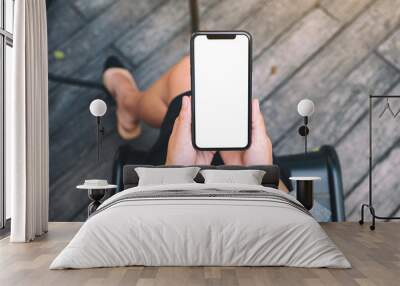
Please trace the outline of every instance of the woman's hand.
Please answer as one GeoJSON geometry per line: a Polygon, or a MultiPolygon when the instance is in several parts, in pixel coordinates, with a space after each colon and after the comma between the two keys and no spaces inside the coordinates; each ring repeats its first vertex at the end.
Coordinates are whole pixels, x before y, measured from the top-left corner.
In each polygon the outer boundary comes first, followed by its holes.
{"type": "Polygon", "coordinates": [[[243,151],[221,151],[220,153],[225,165],[271,165],[273,160],[272,159],[272,144],[270,139],[267,134],[265,123],[259,106],[259,102],[256,98],[252,102],[252,133],[251,146],[247,149],[243,151]]]}
{"type": "Polygon", "coordinates": [[[194,149],[192,144],[191,127],[191,99],[187,96],[183,96],[182,101],[182,105],[180,113],[178,117],[175,121],[172,133],[169,140],[167,154],[166,165],[210,165],[212,160],[215,153],[214,151],[201,151],[194,149]]]}

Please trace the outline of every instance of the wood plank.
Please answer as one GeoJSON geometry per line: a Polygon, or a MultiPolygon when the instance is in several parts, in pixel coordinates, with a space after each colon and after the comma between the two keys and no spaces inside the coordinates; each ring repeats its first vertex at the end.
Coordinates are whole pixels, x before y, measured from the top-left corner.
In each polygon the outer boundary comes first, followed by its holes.
{"type": "Polygon", "coordinates": [[[233,2],[228,0],[227,2],[226,0],[221,3],[213,8],[208,10],[206,14],[201,21],[201,28],[205,30],[214,30],[218,29],[225,30],[232,29],[239,26],[246,19],[261,9],[270,0],[266,0],[256,1],[257,0],[246,1],[238,0],[233,2]],[[227,17],[228,14],[231,17],[227,17]]]}
{"type": "Polygon", "coordinates": [[[128,143],[138,150],[152,146],[154,141],[158,134],[158,130],[143,126],[143,133],[139,138],[129,142],[122,140],[117,133],[115,125],[115,106],[110,106],[108,111],[103,120],[106,133],[103,141],[101,153],[101,160],[100,165],[97,161],[97,157],[95,123],[94,118],[87,112],[78,113],[72,124],[66,124],[65,130],[50,139],[51,146],[50,153],[50,220],[56,220],[60,221],[71,220],[81,220],[85,218],[86,214],[84,207],[87,201],[87,193],[83,193],[77,194],[75,187],[86,179],[95,178],[99,178],[111,180],[111,175],[114,156],[117,149],[120,145],[128,143]],[[66,201],[71,202],[66,207],[65,203],[66,201]]]}
{"type": "MultiPolygon", "coordinates": [[[[77,117],[85,124],[79,125],[74,123],[67,126],[64,133],[60,133],[50,139],[51,144],[50,153],[50,190],[51,194],[56,189],[61,187],[56,186],[58,181],[66,176],[66,173],[83,172],[85,168],[96,168],[95,160],[93,162],[88,159],[91,155],[95,159],[96,150],[96,142],[95,123],[94,119],[90,114],[80,113],[77,117]],[[86,167],[82,165],[78,171],[76,171],[76,165],[81,160],[86,163],[86,167]],[[72,134],[75,132],[79,135],[68,138],[67,134],[72,134]]],[[[106,139],[103,143],[102,154],[107,153],[111,153],[110,159],[107,163],[106,171],[102,173],[100,177],[109,177],[111,173],[114,155],[116,150],[120,145],[129,143],[133,147],[139,150],[151,147],[158,135],[158,130],[145,126],[140,137],[131,141],[125,141],[120,138],[116,130],[115,119],[114,117],[115,109],[110,107],[109,110],[109,115],[105,116],[103,123],[108,136],[112,136],[113,140],[109,142],[106,139]]],[[[74,179],[74,184],[78,181],[74,179]]]]}
{"type": "Polygon", "coordinates": [[[253,96],[261,98],[265,95],[270,93],[280,84],[293,73],[309,58],[316,52],[338,31],[340,26],[338,22],[319,9],[314,9],[297,23],[282,37],[273,45],[261,55],[256,60],[254,64],[253,81],[253,96]]]}
{"type": "Polygon", "coordinates": [[[297,1],[295,6],[292,0],[272,0],[265,3],[260,10],[255,12],[252,16],[247,18],[240,28],[241,29],[250,32],[253,38],[253,59],[255,59],[261,54],[263,50],[267,48],[281,36],[282,32],[288,29],[314,7],[318,4],[318,0],[305,0],[297,1]]]}
{"type": "MultiPolygon", "coordinates": [[[[50,135],[50,181],[51,183],[71,168],[75,161],[86,153],[94,146],[96,146],[96,125],[95,120],[87,109],[74,115],[74,117],[81,119],[80,124],[73,120],[73,122],[65,122],[64,127],[54,134],[50,135]]],[[[109,109],[102,121],[108,135],[109,133],[115,133],[115,120],[113,112],[116,110],[112,107],[109,107],[109,109]]]]}
{"type": "MultiPolygon", "coordinates": [[[[387,112],[381,119],[377,119],[384,106],[385,100],[381,101],[374,101],[375,105],[373,112],[373,164],[374,168],[373,181],[379,185],[374,186],[374,193],[380,212],[389,213],[399,207],[399,198],[396,188],[390,188],[391,185],[395,186],[400,184],[398,176],[392,176],[389,168],[397,164],[395,156],[398,151],[392,150],[400,141],[400,129],[396,123],[396,119],[392,119],[387,112]],[[380,179],[384,176],[384,180],[380,179]]],[[[346,198],[345,202],[350,219],[356,219],[358,214],[357,209],[361,202],[366,202],[365,197],[367,194],[368,188],[368,116],[365,116],[355,127],[353,132],[349,133],[346,141],[339,145],[338,150],[349,150],[353,156],[348,156],[341,159],[344,163],[343,166],[349,163],[353,165],[353,169],[345,170],[351,172],[348,176],[355,176],[358,180],[353,180],[347,183],[346,198]],[[360,159],[356,160],[357,156],[360,159]]],[[[400,106],[400,100],[391,100],[391,105],[395,110],[399,110],[400,106]]],[[[400,84],[399,84],[387,94],[398,94],[400,91],[400,84]]]]}
{"type": "MultiPolygon", "coordinates": [[[[367,159],[368,155],[368,101],[367,98],[363,104],[365,111],[363,117],[359,111],[360,116],[359,118],[345,136],[339,143],[337,148],[343,168],[343,173],[347,174],[344,182],[345,194],[352,192],[355,186],[363,176],[366,176],[368,168],[368,163],[367,159]]],[[[374,146],[380,146],[373,152],[376,159],[380,158],[391,146],[393,144],[397,137],[393,135],[396,130],[396,126],[392,124],[386,124],[376,131],[374,137],[380,138],[378,140],[374,140],[374,146]]],[[[395,94],[400,92],[400,85],[397,85],[395,88],[385,92],[377,92],[377,94],[395,94]]],[[[400,106],[399,101],[391,102],[392,106],[400,106]]],[[[374,110],[374,114],[376,112],[380,113],[380,110],[374,110]]],[[[382,104],[379,108],[383,108],[382,104]]]]}
{"type": "MultiPolygon", "coordinates": [[[[58,174],[63,173],[62,169],[67,168],[69,159],[74,160],[72,159],[83,155],[82,153],[89,148],[92,148],[91,144],[95,142],[95,125],[95,120],[88,110],[88,105],[83,107],[82,110],[77,111],[69,121],[65,122],[63,127],[49,137],[51,143],[50,150],[50,154],[54,156],[55,163],[51,165],[55,168],[52,171],[51,179],[57,178],[58,174]],[[64,159],[59,161],[58,163],[57,158],[64,159]]],[[[133,146],[141,150],[149,148],[154,142],[158,134],[158,130],[151,128],[144,124],[142,124],[143,129],[140,137],[128,142],[133,146]]],[[[108,110],[102,121],[106,134],[117,134],[115,114],[115,106],[111,105],[108,105],[108,110]]],[[[53,162],[51,157],[50,162],[53,162]]],[[[97,97],[94,95],[93,99],[97,97]]]]}
{"type": "MultiPolygon", "coordinates": [[[[347,133],[352,132],[353,126],[366,112],[368,108],[368,95],[371,93],[383,94],[395,84],[400,78],[400,74],[385,62],[374,54],[372,54],[343,81],[339,86],[322,98],[320,103],[316,106],[316,110],[310,119],[310,135],[308,138],[308,143],[311,149],[325,144],[329,144],[335,146],[340,139],[347,133]]],[[[304,146],[303,138],[298,135],[297,130],[300,124],[286,132],[286,136],[282,143],[275,147],[274,151],[283,154],[290,154],[303,152],[304,146]]],[[[357,162],[348,162],[342,161],[343,177],[345,189],[353,185],[362,173],[358,165],[351,164],[357,162]]],[[[358,150],[343,150],[339,155],[341,159],[345,160],[351,154],[356,156],[358,150]]]]}
{"type": "Polygon", "coordinates": [[[355,223],[325,223],[320,225],[350,261],[353,269],[302,269],[286,267],[213,267],[213,271],[221,274],[209,277],[209,267],[144,267],[140,266],[96,269],[88,269],[76,271],[68,270],[49,270],[48,266],[51,262],[68,243],[80,228],[82,223],[50,223],[48,233],[31,243],[24,244],[10,243],[8,238],[0,241],[0,265],[2,270],[0,274],[0,285],[109,285],[113,283],[120,285],[242,285],[246,286],[261,285],[379,285],[391,286],[399,284],[397,278],[400,267],[399,223],[377,223],[377,229],[373,232],[368,229],[368,225],[360,226],[355,223]]]}
{"type": "MultiPolygon", "coordinates": [[[[67,1],[52,1],[52,2],[47,11],[47,23],[48,41],[49,59],[49,63],[56,61],[56,60],[53,54],[57,47],[61,45],[65,40],[70,38],[73,34],[80,30],[86,23],[85,19],[74,9],[73,10],[72,4],[67,1]]],[[[49,90],[53,90],[58,84],[54,82],[49,80],[49,90]]]]}
{"type": "Polygon", "coordinates": [[[86,19],[91,19],[97,16],[108,8],[115,2],[118,6],[118,1],[114,0],[95,0],[97,1],[89,0],[73,0],[73,4],[79,11],[81,13],[85,16],[86,19]]]}
{"type": "Polygon", "coordinates": [[[82,28],[86,22],[71,6],[71,4],[66,1],[53,1],[47,12],[47,18],[48,24],[47,28],[48,34],[48,50],[51,52],[64,41],[69,38],[72,34],[82,28]],[[62,11],[62,13],[59,12],[62,11]]]}
{"type": "Polygon", "coordinates": [[[384,58],[390,62],[400,70],[400,29],[399,29],[394,33],[379,47],[378,51],[384,58]]]}
{"type": "MultiPolygon", "coordinates": [[[[397,139],[395,144],[396,146],[391,150],[387,158],[386,158],[375,166],[373,170],[373,204],[377,215],[382,216],[388,216],[398,209],[400,204],[400,179],[397,171],[400,167],[400,148],[398,147],[400,142],[400,136],[395,136],[397,139]]],[[[346,219],[356,221],[360,219],[360,208],[362,203],[368,203],[369,178],[365,177],[362,181],[345,200],[347,213],[348,215],[346,219]]],[[[366,217],[370,218],[368,209],[366,209],[366,217]]],[[[400,212],[396,212],[398,216],[400,216],[400,212]]],[[[399,128],[397,128],[397,132],[400,132],[399,128]]]]}
{"type": "Polygon", "coordinates": [[[320,6],[327,10],[327,11],[337,19],[344,23],[348,22],[350,20],[357,14],[361,11],[374,0],[345,0],[347,1],[339,0],[321,0],[320,6]]]}
{"type": "MultiPolygon", "coordinates": [[[[57,156],[57,160],[66,161],[66,165],[64,168],[64,174],[52,181],[49,199],[50,199],[49,218],[50,221],[82,221],[86,219],[87,215],[86,207],[88,206],[89,200],[87,196],[87,191],[77,190],[76,186],[82,183],[86,179],[94,178],[111,180],[111,171],[113,159],[115,152],[122,141],[115,133],[105,136],[103,143],[103,148],[101,154],[101,161],[97,163],[97,153],[95,140],[91,144],[87,144],[88,148],[75,155],[71,155],[66,148],[67,155],[57,156]],[[69,155],[73,159],[68,159],[69,155]]],[[[95,133],[91,138],[95,139],[95,133]]],[[[52,164],[49,165],[52,169],[52,164]]]]}
{"type": "MultiPolygon", "coordinates": [[[[296,6],[292,5],[291,1],[286,0],[256,1],[252,0],[252,2],[241,3],[241,1],[236,1],[233,6],[231,2],[227,1],[220,3],[205,13],[201,20],[201,27],[205,30],[240,29],[248,31],[252,34],[255,42],[255,50],[253,56],[257,57],[259,52],[271,44],[284,30],[288,28],[314,6],[317,1],[303,0],[296,6]],[[235,17],[226,17],[224,14],[229,15],[235,15],[235,17]],[[247,17],[250,13],[253,17],[247,17]],[[266,24],[259,25],[266,22],[266,24]]],[[[139,85],[143,88],[147,87],[150,83],[156,79],[171,66],[189,52],[189,37],[190,31],[187,29],[180,33],[165,46],[160,49],[139,66],[135,74],[138,77],[139,85]]]]}
{"type": "MultiPolygon", "coordinates": [[[[304,98],[311,98],[318,107],[321,100],[334,88],[374,49],[378,46],[387,35],[391,33],[393,29],[399,25],[400,21],[400,6],[394,6],[390,0],[383,0],[375,3],[357,18],[330,42],[313,58],[296,73],[287,83],[283,85],[270,95],[262,104],[262,109],[268,123],[269,131],[275,146],[280,144],[280,137],[283,137],[286,131],[296,124],[299,120],[296,110],[297,103],[304,98]],[[293,110],[293,112],[286,112],[282,115],[282,110],[293,110]]],[[[264,94],[263,99],[268,94],[264,94]]]]}
{"type": "MultiPolygon", "coordinates": [[[[344,189],[346,197],[346,202],[347,206],[354,204],[360,203],[360,201],[355,201],[349,197],[352,192],[356,191],[358,184],[364,180],[368,172],[368,157],[369,153],[368,136],[369,123],[368,110],[368,99],[366,98],[359,112],[359,117],[344,138],[338,143],[336,148],[340,158],[342,168],[342,172],[345,177],[344,184],[344,189]]],[[[373,140],[375,162],[378,162],[382,157],[393,145],[399,137],[397,135],[400,131],[396,124],[380,124],[378,129],[373,130],[374,142],[373,140]]],[[[400,84],[389,91],[386,92],[389,94],[395,94],[400,92],[400,84]]],[[[374,116],[378,116],[383,106],[381,101],[378,109],[374,109],[374,116]]],[[[374,125],[380,122],[374,117],[374,125]]],[[[363,96],[367,97],[367,93],[363,96]]],[[[400,107],[399,103],[396,104],[400,107]]]]}
{"type": "Polygon", "coordinates": [[[143,19],[143,18],[163,1],[161,0],[138,1],[135,3],[129,0],[121,0],[109,9],[87,25],[67,41],[58,47],[61,50],[65,53],[65,61],[57,61],[49,60],[49,66],[50,72],[65,76],[72,75],[85,65],[92,59],[96,57],[98,53],[113,43],[118,38],[122,35],[129,29],[143,19]]]}
{"type": "MultiPolygon", "coordinates": [[[[189,28],[185,28],[175,37],[173,38],[139,66],[135,72],[135,76],[141,89],[147,88],[151,83],[157,79],[169,68],[187,54],[189,50],[190,30],[189,28]]],[[[258,10],[265,1],[266,0],[239,0],[234,2],[225,0],[220,2],[211,9],[207,10],[201,20],[201,28],[205,30],[227,30],[237,28],[242,21],[251,14],[258,10]],[[226,17],[226,15],[233,15],[230,17],[226,17]]]]}
{"type": "Polygon", "coordinates": [[[104,127],[106,132],[101,151],[102,160],[100,164],[97,163],[96,155],[97,153],[96,144],[95,121],[88,111],[86,106],[83,110],[74,112],[74,116],[69,121],[65,123],[62,129],[50,136],[50,220],[83,220],[86,216],[86,211],[83,206],[87,203],[86,194],[77,194],[74,190],[76,185],[89,178],[102,178],[110,180],[114,156],[117,149],[120,145],[128,143],[137,150],[141,150],[146,147],[150,149],[158,135],[158,130],[149,127],[145,125],[142,126],[142,133],[140,137],[132,141],[128,142],[121,139],[117,132],[115,118],[115,106],[109,105],[108,110],[102,121],[104,127]],[[70,202],[71,209],[65,206],[65,201],[70,202]]]}
{"type": "MultiPolygon", "coordinates": [[[[186,0],[170,0],[153,12],[140,23],[116,41],[115,45],[126,57],[130,58],[134,65],[138,65],[150,55],[176,35],[176,33],[186,27],[186,28],[190,27],[190,15],[188,1],[186,0]]],[[[217,0],[203,0],[198,1],[200,20],[203,13],[217,2],[217,0]]]]}

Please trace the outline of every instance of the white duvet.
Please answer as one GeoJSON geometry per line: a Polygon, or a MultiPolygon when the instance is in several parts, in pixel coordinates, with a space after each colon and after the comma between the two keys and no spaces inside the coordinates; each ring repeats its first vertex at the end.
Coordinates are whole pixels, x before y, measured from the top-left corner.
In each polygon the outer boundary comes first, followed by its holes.
{"type": "Polygon", "coordinates": [[[330,239],[313,217],[294,205],[299,204],[294,198],[275,189],[251,185],[211,184],[195,184],[188,184],[137,187],[126,190],[106,200],[99,208],[98,213],[90,217],[68,245],[51,264],[49,269],[105,267],[136,265],[155,266],[204,266],[208,265],[221,266],[280,266],[350,268],[350,264],[341,252],[330,239]],[[225,191],[236,192],[264,191],[273,199],[267,199],[241,196],[213,197],[177,196],[171,197],[128,199],[140,192],[162,192],[175,190],[204,193],[225,191]],[[284,200],[294,203],[283,203],[284,200]]]}

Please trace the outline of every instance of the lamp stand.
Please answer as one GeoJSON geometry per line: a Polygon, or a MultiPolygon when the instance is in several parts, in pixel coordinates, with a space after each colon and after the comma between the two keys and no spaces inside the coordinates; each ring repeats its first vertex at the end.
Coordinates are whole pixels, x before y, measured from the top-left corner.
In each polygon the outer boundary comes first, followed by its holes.
{"type": "Polygon", "coordinates": [[[104,127],[101,126],[101,117],[97,116],[96,118],[97,128],[97,160],[99,163],[100,159],[100,154],[101,144],[102,138],[104,134],[104,127]]]}
{"type": "Polygon", "coordinates": [[[304,125],[300,126],[298,130],[299,134],[303,137],[304,137],[304,141],[305,145],[304,153],[307,154],[307,137],[309,133],[308,122],[308,116],[305,116],[304,119],[304,125]]]}

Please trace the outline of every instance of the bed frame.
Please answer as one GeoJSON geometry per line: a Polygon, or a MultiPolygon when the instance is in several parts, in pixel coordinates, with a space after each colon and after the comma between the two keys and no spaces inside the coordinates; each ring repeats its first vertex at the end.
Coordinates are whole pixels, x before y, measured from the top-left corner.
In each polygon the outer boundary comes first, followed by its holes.
{"type": "MultiPolygon", "coordinates": [[[[267,166],[263,165],[249,166],[246,167],[242,166],[232,166],[223,165],[219,166],[196,166],[202,169],[208,169],[231,170],[241,170],[252,169],[263,170],[267,173],[263,176],[262,185],[267,187],[278,188],[279,180],[279,167],[274,165],[267,166]]],[[[125,165],[123,168],[123,189],[131,188],[138,185],[139,178],[134,168],[141,167],[158,167],[156,168],[187,167],[185,166],[167,166],[163,165],[159,166],[145,165],[125,165]]],[[[199,183],[203,183],[204,179],[200,173],[195,177],[195,181],[199,183]]]]}

